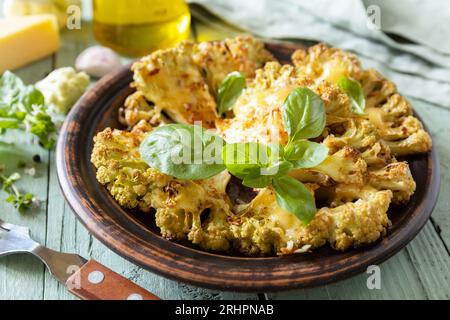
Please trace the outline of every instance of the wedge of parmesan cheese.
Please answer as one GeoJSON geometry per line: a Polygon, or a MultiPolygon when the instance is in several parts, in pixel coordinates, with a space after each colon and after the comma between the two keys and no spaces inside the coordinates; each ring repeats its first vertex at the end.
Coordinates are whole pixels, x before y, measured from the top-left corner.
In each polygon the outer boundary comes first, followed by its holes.
{"type": "Polygon", "coordinates": [[[59,30],[57,21],[54,15],[49,15],[41,15],[18,17],[13,17],[0,19],[0,74],[7,70],[12,70],[48,56],[57,51],[60,45],[59,30]]]}

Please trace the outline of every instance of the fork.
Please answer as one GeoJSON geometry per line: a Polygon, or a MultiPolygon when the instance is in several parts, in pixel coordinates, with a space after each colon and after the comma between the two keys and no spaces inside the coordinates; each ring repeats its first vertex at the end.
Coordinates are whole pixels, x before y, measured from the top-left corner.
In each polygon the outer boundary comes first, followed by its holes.
{"type": "Polygon", "coordinates": [[[159,300],[159,298],[120,275],[102,265],[94,260],[87,260],[78,255],[74,254],[61,253],[45,247],[30,238],[30,231],[28,228],[7,223],[0,219],[0,258],[9,255],[25,253],[31,254],[41,260],[45,265],[51,274],[73,294],[84,300],[159,300]]]}

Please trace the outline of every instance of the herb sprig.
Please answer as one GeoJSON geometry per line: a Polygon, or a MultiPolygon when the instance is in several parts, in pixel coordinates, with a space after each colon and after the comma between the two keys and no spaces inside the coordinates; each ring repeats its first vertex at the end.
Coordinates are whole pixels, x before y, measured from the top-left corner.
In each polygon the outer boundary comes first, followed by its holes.
{"type": "Polygon", "coordinates": [[[25,85],[21,79],[7,70],[0,78],[0,133],[13,129],[17,129],[29,132],[38,138],[43,147],[47,149],[52,149],[56,141],[55,137],[56,133],[56,127],[47,111],[43,94],[32,85],[25,85]]]}
{"type": "Polygon", "coordinates": [[[0,173],[0,181],[1,189],[9,195],[6,199],[6,202],[11,203],[19,212],[23,214],[26,210],[30,208],[38,205],[38,201],[33,194],[27,193],[25,194],[21,193],[15,184],[21,177],[19,173],[15,172],[9,176],[6,176],[0,173]]]}

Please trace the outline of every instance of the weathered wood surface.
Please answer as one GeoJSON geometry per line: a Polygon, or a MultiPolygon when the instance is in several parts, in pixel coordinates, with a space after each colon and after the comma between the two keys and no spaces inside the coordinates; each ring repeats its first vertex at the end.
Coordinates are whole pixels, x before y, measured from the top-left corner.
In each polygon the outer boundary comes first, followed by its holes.
{"type": "MultiPolygon", "coordinates": [[[[448,141],[450,130],[450,110],[414,100],[413,104],[431,130],[441,161],[442,185],[441,194],[432,219],[418,236],[401,252],[381,265],[381,290],[369,290],[366,285],[368,274],[362,274],[353,278],[334,284],[312,289],[266,295],[271,299],[450,299],[450,257],[448,249],[450,245],[450,171],[448,165],[450,161],[450,148],[448,141]]],[[[126,261],[105,247],[90,235],[76,220],[73,214],[64,201],[57,182],[54,153],[50,153],[31,143],[31,139],[28,135],[11,134],[0,138],[1,142],[15,142],[15,147],[0,143],[0,147],[11,151],[7,157],[0,159],[0,163],[6,164],[9,171],[17,171],[16,164],[18,160],[26,160],[31,166],[33,154],[41,155],[42,163],[37,165],[37,173],[35,177],[24,175],[19,186],[47,201],[40,208],[21,216],[4,202],[4,194],[0,194],[0,217],[5,220],[30,227],[34,238],[53,249],[77,253],[87,258],[93,258],[135,282],[164,299],[258,299],[257,294],[239,294],[206,290],[171,281],[146,271],[126,261]]],[[[39,262],[29,256],[11,256],[0,260],[0,299],[74,299],[57,281],[53,279],[39,262]]],[[[32,83],[40,79],[56,67],[72,65],[77,54],[84,48],[93,43],[89,25],[83,25],[82,31],[63,33],[63,46],[57,55],[16,71],[27,83],[32,83]]],[[[202,41],[220,38],[234,32],[213,29],[204,23],[197,22],[193,29],[194,36],[202,41]]]]}

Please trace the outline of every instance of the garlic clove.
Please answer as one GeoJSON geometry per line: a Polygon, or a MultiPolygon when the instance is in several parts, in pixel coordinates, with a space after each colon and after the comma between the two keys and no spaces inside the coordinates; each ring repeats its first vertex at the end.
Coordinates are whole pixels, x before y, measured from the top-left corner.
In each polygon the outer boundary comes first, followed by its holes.
{"type": "Polygon", "coordinates": [[[81,53],[76,60],[75,64],[76,70],[83,71],[94,77],[100,78],[108,73],[121,67],[122,65],[119,55],[112,50],[108,48],[100,46],[94,46],[88,48],[81,53]]]}

